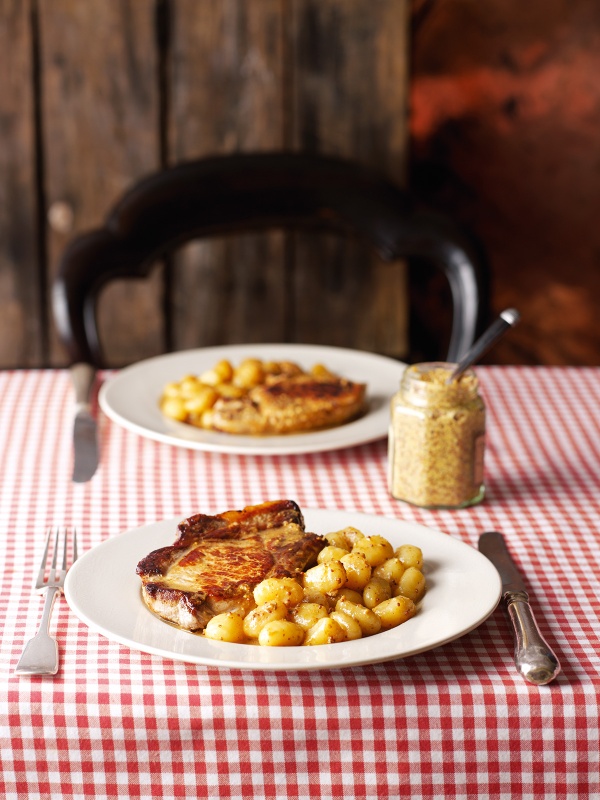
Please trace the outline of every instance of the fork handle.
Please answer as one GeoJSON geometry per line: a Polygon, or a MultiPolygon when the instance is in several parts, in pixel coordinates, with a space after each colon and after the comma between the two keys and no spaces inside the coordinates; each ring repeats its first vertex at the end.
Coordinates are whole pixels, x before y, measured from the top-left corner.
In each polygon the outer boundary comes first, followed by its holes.
{"type": "Polygon", "coordinates": [[[26,645],[15,670],[15,674],[24,675],[53,675],[57,673],[59,662],[57,641],[49,635],[49,626],[51,614],[56,597],[62,590],[58,587],[51,587],[46,590],[45,602],[38,632],[26,645]]]}

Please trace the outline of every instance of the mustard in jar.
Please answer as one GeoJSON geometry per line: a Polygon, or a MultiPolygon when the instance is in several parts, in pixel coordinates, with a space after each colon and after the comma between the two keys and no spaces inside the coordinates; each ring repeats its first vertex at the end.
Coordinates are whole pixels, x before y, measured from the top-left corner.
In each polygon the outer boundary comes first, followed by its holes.
{"type": "Polygon", "coordinates": [[[391,400],[391,420],[389,436],[389,490],[393,497],[421,507],[432,508],[463,508],[480,502],[484,496],[483,472],[485,440],[485,405],[479,393],[478,379],[472,370],[468,370],[457,379],[446,383],[456,365],[442,362],[419,363],[408,367],[402,377],[400,389],[391,400]]]}

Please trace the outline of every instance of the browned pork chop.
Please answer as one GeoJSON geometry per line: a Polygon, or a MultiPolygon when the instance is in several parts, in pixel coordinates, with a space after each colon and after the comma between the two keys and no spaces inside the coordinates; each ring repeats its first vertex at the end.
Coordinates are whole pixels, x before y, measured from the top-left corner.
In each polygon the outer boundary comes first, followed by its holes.
{"type": "Polygon", "coordinates": [[[229,511],[213,516],[198,514],[178,524],[179,534],[174,544],[154,551],[140,561],[136,570],[142,581],[142,598],[149,608],[163,618],[187,630],[202,630],[215,614],[237,610],[244,616],[255,606],[252,591],[259,582],[268,577],[297,577],[302,571],[316,563],[317,555],[326,544],[324,537],[305,532],[302,514],[298,506],[291,500],[280,500],[247,507],[240,511],[229,511]]]}
{"type": "Polygon", "coordinates": [[[231,434],[272,435],[316,430],[340,425],[358,417],[366,410],[366,385],[335,377],[317,379],[310,375],[302,374],[273,381],[253,388],[246,396],[239,398],[220,398],[207,415],[207,427],[231,434]]]}

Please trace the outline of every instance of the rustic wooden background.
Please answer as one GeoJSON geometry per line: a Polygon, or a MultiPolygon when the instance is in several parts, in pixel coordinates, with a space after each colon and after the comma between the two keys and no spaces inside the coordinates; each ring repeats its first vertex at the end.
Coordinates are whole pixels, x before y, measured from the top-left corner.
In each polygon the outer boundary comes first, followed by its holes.
{"type": "MultiPolygon", "coordinates": [[[[3,21],[0,66],[10,77],[0,100],[0,170],[3,175],[0,208],[0,367],[64,363],[65,356],[53,329],[48,297],[59,254],[72,235],[98,225],[118,195],[140,177],[158,168],[204,155],[236,151],[296,149],[352,157],[377,167],[401,184],[406,172],[407,4],[396,0],[176,0],[1,0],[3,21]]],[[[406,348],[406,280],[403,265],[391,269],[366,253],[328,238],[318,244],[310,237],[274,233],[187,247],[173,263],[157,265],[149,282],[131,282],[106,288],[101,306],[102,337],[109,363],[125,363],[169,349],[242,341],[318,341],[402,355],[406,348]],[[292,246],[299,301],[292,329],[282,313],[283,265],[292,246]],[[165,282],[172,308],[173,332],[163,330],[159,311],[165,282]]]]}
{"type": "MultiPolygon", "coordinates": [[[[487,0],[228,0],[0,0],[0,367],[59,365],[66,361],[52,324],[49,294],[59,255],[70,237],[99,224],[118,195],[140,177],[160,167],[208,154],[245,150],[298,149],[351,157],[378,167],[475,233],[484,244],[491,266],[494,310],[513,305],[522,310],[523,322],[487,358],[501,363],[600,364],[600,228],[595,219],[600,203],[598,132],[600,125],[600,7],[592,0],[487,0]]],[[[106,291],[101,308],[103,338],[110,361],[123,364],[164,350],[219,342],[289,340],[342,344],[406,356],[409,300],[434,327],[444,316],[436,275],[419,282],[337,242],[273,234],[190,246],[173,263],[157,265],[149,282],[114,286],[106,291]],[[303,289],[320,302],[300,302],[293,323],[281,314],[282,267],[291,257],[296,266],[298,297],[303,289]],[[159,312],[166,285],[174,330],[164,330],[159,312]],[[189,298],[200,280],[207,293],[190,305],[189,298]]]]}

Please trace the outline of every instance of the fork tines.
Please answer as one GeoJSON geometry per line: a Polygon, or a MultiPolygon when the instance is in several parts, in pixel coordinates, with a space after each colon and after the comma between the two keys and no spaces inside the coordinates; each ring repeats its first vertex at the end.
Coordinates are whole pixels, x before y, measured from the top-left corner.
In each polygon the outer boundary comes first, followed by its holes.
{"type": "MultiPolygon", "coordinates": [[[[60,582],[67,570],[68,560],[69,529],[65,528],[62,531],[62,559],[57,575],[57,568],[60,549],[61,530],[58,526],[54,532],[52,528],[48,529],[40,568],[36,582],[36,589],[42,589],[53,583],[60,582]],[[49,564],[49,558],[50,553],[53,555],[49,564]]],[[[72,529],[72,557],[71,564],[77,560],[77,540],[76,529],[72,529]]]]}

